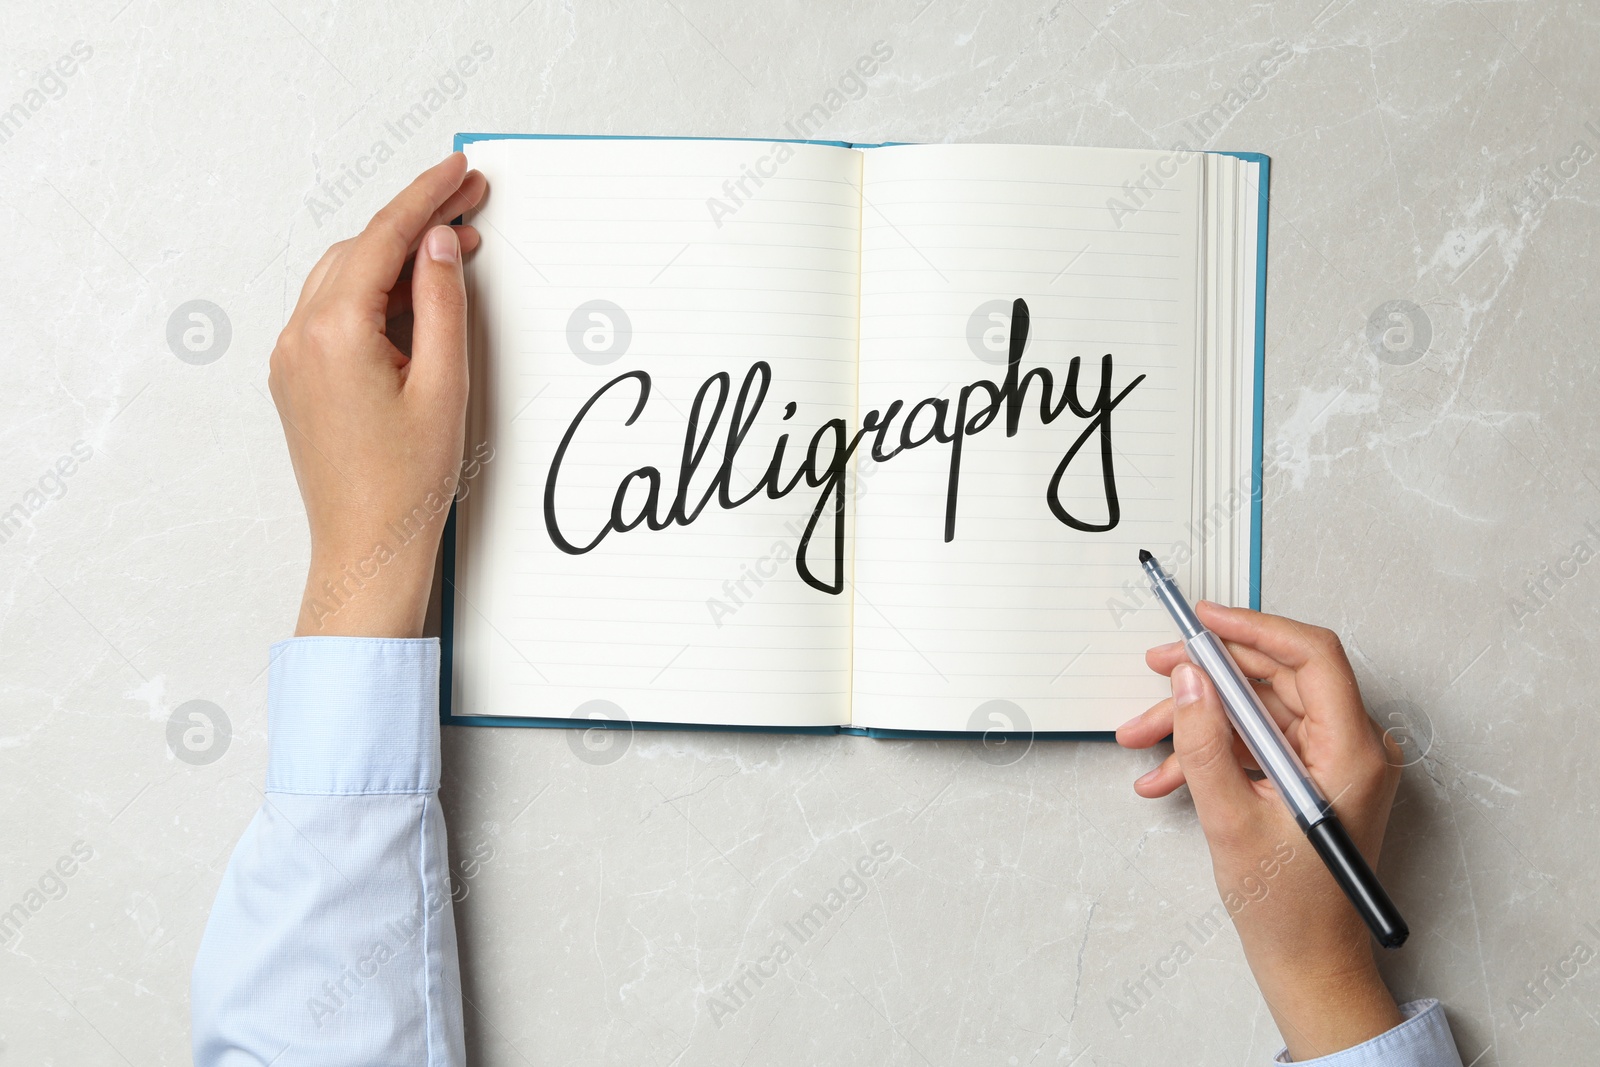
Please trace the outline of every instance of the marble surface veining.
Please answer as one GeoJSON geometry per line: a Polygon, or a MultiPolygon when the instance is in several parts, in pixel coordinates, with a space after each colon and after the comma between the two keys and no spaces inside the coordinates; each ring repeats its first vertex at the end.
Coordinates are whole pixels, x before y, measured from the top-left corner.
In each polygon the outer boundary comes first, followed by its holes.
{"type": "MultiPolygon", "coordinates": [[[[266,386],[266,357],[311,264],[466,129],[774,136],[821,104],[826,136],[852,140],[973,140],[1258,150],[1273,157],[1265,436],[1286,458],[1267,480],[1263,606],[1341,630],[1375,713],[1412,742],[1381,871],[1413,923],[1412,944],[1383,962],[1397,996],[1443,998],[1464,1059],[1487,1067],[1576,1061],[1600,1044],[1600,961],[1574,963],[1578,944],[1600,952],[1594,708],[1600,502],[1595,361],[1600,12],[1579,2],[1097,4],[573,2],[323,4],[110,0],[10,6],[0,47],[1,512],[21,502],[28,517],[0,543],[0,909],[21,901],[61,857],[87,852],[0,958],[0,1064],[187,1063],[188,972],[228,853],[261,799],[267,645],[290,632],[308,551],[303,514],[266,386]],[[186,748],[168,724],[197,699],[218,730],[186,748]],[[858,89],[848,75],[878,41],[893,53],[858,89]],[[466,78],[445,77],[480,43],[493,52],[466,78]],[[215,332],[182,337],[198,306],[215,332]]],[[[1205,933],[1217,896],[1189,801],[1140,802],[1129,784],[1154,758],[1101,744],[1038,744],[1009,766],[979,759],[970,744],[640,732],[609,762],[561,732],[452,729],[443,741],[471,1056],[481,1064],[1264,1064],[1280,1043],[1230,931],[1205,933]],[[803,941],[784,930],[876,850],[887,855],[846,907],[803,941]],[[728,1011],[719,990],[787,937],[793,957],[728,1011]]]]}

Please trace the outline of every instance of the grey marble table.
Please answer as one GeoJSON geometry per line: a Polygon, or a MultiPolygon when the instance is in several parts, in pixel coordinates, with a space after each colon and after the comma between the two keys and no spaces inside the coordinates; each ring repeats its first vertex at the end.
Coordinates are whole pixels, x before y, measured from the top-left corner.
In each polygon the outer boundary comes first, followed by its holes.
{"type": "MultiPolygon", "coordinates": [[[[0,1064],[186,1063],[189,970],[220,875],[264,781],[266,646],[289,632],[307,555],[307,532],[265,381],[267,355],[309,265],[465,129],[775,136],[820,105],[827,135],[850,140],[974,140],[1259,150],[1274,158],[1265,430],[1290,458],[1267,483],[1263,605],[1343,632],[1375,714],[1406,729],[1409,759],[1382,871],[1414,924],[1411,945],[1383,962],[1397,995],[1445,999],[1464,1060],[1487,1065],[1574,1063],[1600,1043],[1594,698],[1600,503],[1595,346],[1600,13],[1577,2],[1358,5],[1345,0],[1207,4],[715,4],[706,0],[430,5],[110,1],[9,6],[0,56],[0,218],[4,218],[0,513],[23,506],[1,537],[0,907],[27,911],[0,970],[0,1064]],[[219,710],[217,733],[176,759],[168,722],[196,699],[219,710]],[[893,54],[859,90],[846,75],[878,41],[893,54]],[[213,335],[176,339],[195,300],[209,302],[213,335]],[[444,77],[479,45],[471,77],[444,77]]],[[[965,743],[852,743],[792,737],[639,733],[616,761],[596,762],[564,732],[452,729],[444,741],[472,1055],[481,1064],[1264,1064],[1280,1044],[1231,933],[1204,927],[1217,896],[1187,798],[1141,803],[1128,784],[1152,759],[1103,744],[1039,744],[1011,766],[986,763],[965,743]],[[875,846],[890,853],[863,893],[730,1012],[713,999],[875,846]]]]}

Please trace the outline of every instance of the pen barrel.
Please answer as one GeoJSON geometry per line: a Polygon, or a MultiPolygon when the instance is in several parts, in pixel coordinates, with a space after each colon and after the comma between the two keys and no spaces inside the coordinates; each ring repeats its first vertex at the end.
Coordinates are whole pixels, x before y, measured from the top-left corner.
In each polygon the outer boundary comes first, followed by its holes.
{"type": "Polygon", "coordinates": [[[1409,928],[1390,898],[1336,816],[1330,815],[1305,831],[1316,850],[1377,941],[1385,948],[1399,948],[1409,936],[1409,928]]]}
{"type": "Polygon", "coordinates": [[[1190,661],[1207,673],[1216,689],[1229,719],[1262,770],[1272,782],[1304,831],[1323,819],[1331,808],[1248,680],[1216,635],[1209,631],[1203,631],[1185,642],[1190,661]]]}
{"type": "Polygon", "coordinates": [[[1152,591],[1176,623],[1184,640],[1188,641],[1207,631],[1173,580],[1162,571],[1158,563],[1153,560],[1146,564],[1146,574],[1150,579],[1152,591]]]}

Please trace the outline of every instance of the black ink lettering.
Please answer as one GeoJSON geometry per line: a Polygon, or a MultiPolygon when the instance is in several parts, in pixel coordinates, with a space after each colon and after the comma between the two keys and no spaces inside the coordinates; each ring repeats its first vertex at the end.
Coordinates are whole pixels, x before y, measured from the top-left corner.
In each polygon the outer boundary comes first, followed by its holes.
{"type": "Polygon", "coordinates": [[[643,411],[650,395],[651,379],[647,372],[641,370],[623,373],[605,384],[582,406],[565,433],[553,457],[546,481],[543,505],[547,531],[554,544],[563,551],[575,555],[581,555],[595,549],[610,531],[612,526],[607,525],[586,545],[580,547],[567,540],[560,530],[556,515],[555,500],[560,468],[577,430],[594,405],[614,386],[629,379],[639,381],[640,393],[633,410],[625,421],[623,426],[631,426],[643,411]]]}
{"type": "MultiPolygon", "coordinates": [[[[710,375],[697,391],[686,422],[675,490],[665,514],[660,513],[663,480],[659,468],[646,464],[628,473],[617,486],[607,523],[585,544],[575,544],[561,531],[555,499],[561,470],[580,426],[600,399],[621,382],[636,380],[640,393],[623,426],[633,426],[649,401],[652,380],[646,371],[629,371],[607,382],[580,408],[555,451],[544,488],[544,518],[551,541],[562,551],[576,556],[595,550],[610,532],[627,533],[643,525],[653,530],[693,524],[714,497],[724,510],[737,508],[763,492],[774,501],[792,493],[802,482],[818,492],[794,554],[797,574],[810,586],[835,596],[843,591],[846,467],[868,437],[870,457],[879,464],[934,441],[950,445],[943,540],[954,540],[965,440],[983,432],[1005,412],[1005,437],[1017,435],[1031,385],[1039,385],[1038,411],[1041,424],[1047,427],[1068,411],[1087,422],[1057,465],[1044,495],[1055,519],[1076,530],[1093,533],[1109,531],[1121,522],[1112,436],[1112,413],[1147,376],[1140,374],[1113,396],[1114,358],[1103,355],[1095,400],[1086,407],[1077,395],[1083,357],[1072,357],[1058,397],[1052,371],[1040,365],[1022,373],[1021,364],[1031,326],[1026,301],[1014,301],[1006,374],[1001,384],[982,378],[960,388],[954,403],[936,396],[916,401],[900,424],[896,448],[884,450],[906,401],[895,399],[883,410],[869,410],[854,435],[842,418],[829,419],[813,433],[799,467],[786,479],[782,467],[791,435],[780,433],[764,470],[748,492],[735,496],[731,489],[738,458],[759,417],[773,378],[769,362],[752,362],[729,409],[731,377],[726,371],[710,375]],[[1077,455],[1097,436],[1101,455],[1100,473],[1107,510],[1105,522],[1097,523],[1072,514],[1061,500],[1061,484],[1077,455]],[[704,490],[690,505],[691,485],[720,431],[724,445],[721,461],[704,490]],[[831,519],[832,573],[821,574],[810,548],[826,517],[831,519]],[[636,481],[645,487],[636,512],[628,515],[628,494],[636,481]],[[930,418],[924,430],[916,424],[925,410],[930,418]]],[[[799,406],[793,400],[784,405],[781,421],[793,419],[799,406]]]]}
{"type": "Polygon", "coordinates": [[[1093,407],[1084,409],[1076,401],[1076,380],[1079,362],[1075,357],[1069,373],[1066,391],[1075,414],[1085,417],[1094,416],[1093,420],[1079,435],[1056,468],[1047,490],[1047,502],[1053,514],[1062,522],[1076,529],[1087,532],[1104,532],[1114,528],[1120,522],[1120,505],[1116,487],[1110,417],[1112,412],[1146,376],[1138,376],[1113,399],[1110,392],[1114,358],[1108,353],[1102,357],[1100,387],[1093,407]],[[1060,502],[1059,493],[1060,483],[1074,457],[1097,428],[1100,433],[1101,463],[1103,487],[1107,508],[1107,520],[1103,525],[1082,521],[1070,514],[1060,502]]]}
{"type": "Polygon", "coordinates": [[[965,436],[984,430],[999,412],[1001,393],[993,383],[984,378],[962,388],[958,398],[948,475],[944,537],[946,543],[954,539],[961,458],[965,436]],[[971,394],[981,388],[987,393],[988,401],[981,410],[968,419],[967,412],[971,394]]]}
{"type": "MultiPolygon", "coordinates": [[[[1001,390],[1007,413],[1006,437],[1014,437],[1017,431],[1029,384],[1037,377],[1041,385],[1040,416],[1042,424],[1049,425],[1060,415],[1067,402],[1066,396],[1053,409],[1050,404],[1053,377],[1047,368],[1035,367],[1018,379],[1021,358],[1027,341],[1030,324],[1030,318],[1026,303],[1019,299],[1014,301],[1006,378],[1001,390]]],[[[1069,368],[1069,378],[1076,374],[1078,360],[1075,356],[1069,368]]]]}
{"type": "Polygon", "coordinates": [[[733,509],[753,498],[760,490],[759,482],[745,495],[736,499],[730,498],[729,489],[733,467],[738,450],[756,420],[769,387],[771,376],[770,365],[763,360],[752,365],[741,386],[729,423],[723,464],[718,473],[718,488],[720,504],[725,509],[733,509]],[[759,378],[759,388],[752,403],[749,398],[752,385],[759,378]]]}
{"type": "Polygon", "coordinates": [[[844,484],[844,467],[855,445],[845,446],[846,425],[843,420],[835,418],[828,421],[813,434],[801,471],[808,485],[822,489],[797,547],[796,558],[797,571],[806,583],[825,592],[837,594],[843,590],[843,556],[845,521],[844,484]],[[832,581],[823,581],[817,578],[810,564],[809,546],[823,512],[830,502],[833,506],[834,574],[832,581]],[[819,467],[817,454],[825,434],[834,438],[833,456],[824,468],[819,467]]]}
{"type": "Polygon", "coordinates": [[[668,521],[683,525],[691,524],[709,502],[716,491],[716,481],[709,485],[691,512],[685,510],[686,501],[693,475],[701,462],[714,434],[728,395],[730,380],[728,373],[718,372],[707,379],[697,393],[691,408],[686,427],[677,493],[667,516],[668,521]],[[705,431],[697,437],[698,425],[707,394],[714,385],[717,389],[717,397],[705,431]]]}
{"type": "Polygon", "coordinates": [[[952,436],[945,428],[945,422],[948,410],[948,401],[938,397],[929,397],[920,401],[911,409],[902,428],[900,438],[902,450],[915,449],[935,437],[942,442],[951,442],[952,436]],[[925,407],[935,412],[935,420],[925,435],[913,441],[911,437],[917,416],[925,407]]]}
{"type": "Polygon", "coordinates": [[[876,462],[883,463],[891,459],[903,449],[898,447],[892,452],[885,454],[882,450],[885,437],[893,420],[905,403],[901,400],[893,400],[882,417],[882,423],[877,422],[878,414],[876,410],[870,411],[863,423],[864,430],[869,424],[877,431],[871,448],[871,455],[876,462]]]}
{"type": "Polygon", "coordinates": [[[650,465],[629,472],[619,485],[614,497],[609,528],[621,532],[626,532],[647,521],[652,530],[662,530],[670,523],[656,519],[655,512],[658,502],[661,479],[659,471],[650,465]],[[634,479],[643,479],[649,486],[645,501],[638,514],[630,521],[623,518],[622,510],[629,487],[634,479]]]}

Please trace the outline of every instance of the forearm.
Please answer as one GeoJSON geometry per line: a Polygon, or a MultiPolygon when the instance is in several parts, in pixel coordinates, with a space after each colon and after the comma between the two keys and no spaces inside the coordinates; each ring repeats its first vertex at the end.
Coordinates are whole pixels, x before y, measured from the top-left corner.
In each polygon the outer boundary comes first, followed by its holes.
{"type": "Polygon", "coordinates": [[[438,804],[437,642],[311,637],[275,645],[269,675],[269,766],[263,803],[236,849],[218,893],[195,966],[191,996],[195,1063],[203,1066],[403,1063],[452,1066],[464,1063],[458,973],[444,824],[438,804]]]}

